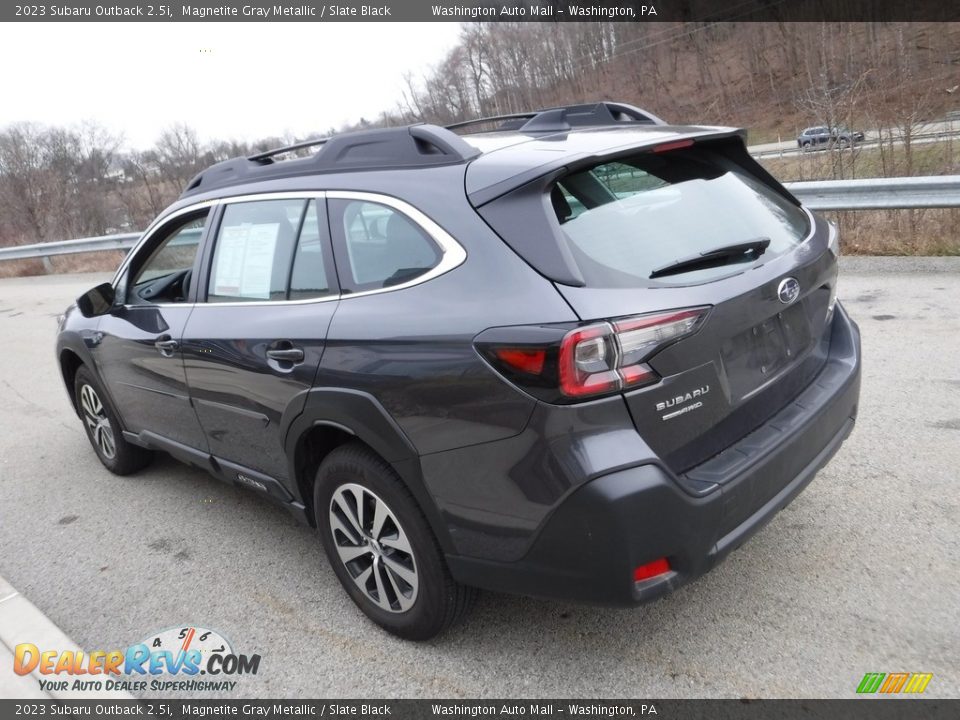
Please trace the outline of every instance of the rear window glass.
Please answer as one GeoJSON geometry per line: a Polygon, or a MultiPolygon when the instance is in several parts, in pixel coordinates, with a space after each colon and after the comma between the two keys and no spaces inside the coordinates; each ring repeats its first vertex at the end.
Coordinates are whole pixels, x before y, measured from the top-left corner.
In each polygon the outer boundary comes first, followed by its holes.
{"type": "Polygon", "coordinates": [[[589,287],[631,287],[655,284],[694,284],[726,276],[757,261],[749,252],[721,266],[696,269],[651,280],[651,274],[669,265],[724,247],[766,239],[770,241],[760,259],[764,262],[801,244],[809,230],[808,218],[802,210],[732,163],[689,151],[677,151],[660,154],[646,153],[618,161],[603,164],[565,176],[552,189],[550,199],[562,233],[589,287]]]}

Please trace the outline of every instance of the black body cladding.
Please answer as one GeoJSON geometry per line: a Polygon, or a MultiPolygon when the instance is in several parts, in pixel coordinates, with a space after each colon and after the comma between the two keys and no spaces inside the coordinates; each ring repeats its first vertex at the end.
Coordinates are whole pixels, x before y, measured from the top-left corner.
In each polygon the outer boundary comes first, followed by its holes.
{"type": "MultiPolygon", "coordinates": [[[[456,580],[471,586],[601,603],[631,604],[658,596],[712,567],[795,496],[829,459],[852,428],[859,396],[859,333],[837,300],[836,231],[812,215],[746,153],[741,133],[726,128],[674,127],[638,108],[608,103],[477,121],[501,124],[496,131],[463,137],[430,125],[367,131],[302,144],[320,148],[311,157],[277,161],[300,146],[222,162],[198,175],[131,252],[109,288],[99,288],[65,314],[56,347],[72,400],[75,369],[83,364],[98,380],[128,443],[164,451],[281,504],[306,523],[325,522],[322,509],[313,508],[315,476],[324,458],[338,446],[361,443],[390,467],[418,505],[456,580]],[[587,230],[595,222],[627,258],[652,215],[716,191],[712,174],[689,182],[665,180],[629,162],[643,152],[700,159],[746,178],[742,198],[790,237],[723,267],[637,280],[636,286],[597,285],[587,230]],[[578,172],[603,182],[607,198],[597,200],[563,184],[578,172]],[[635,582],[634,569],[665,557],[670,572],[635,582]],[[789,278],[801,288],[795,300],[785,304],[777,289],[789,278]],[[231,220],[229,209],[240,204],[245,217],[231,220]]],[[[718,244],[707,234],[682,241],[707,251],[718,244]]]]}

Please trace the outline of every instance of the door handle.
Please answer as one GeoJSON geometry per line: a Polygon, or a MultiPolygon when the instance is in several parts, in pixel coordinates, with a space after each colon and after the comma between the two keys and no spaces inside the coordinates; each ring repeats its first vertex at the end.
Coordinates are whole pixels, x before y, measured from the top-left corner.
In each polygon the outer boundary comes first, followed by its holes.
{"type": "Polygon", "coordinates": [[[174,353],[179,349],[179,343],[168,335],[162,335],[153,343],[161,355],[165,357],[173,357],[174,353]]]}
{"type": "Polygon", "coordinates": [[[266,351],[266,356],[271,359],[279,361],[284,361],[297,363],[304,361],[304,352],[301,348],[286,347],[284,348],[270,349],[266,351]]]}

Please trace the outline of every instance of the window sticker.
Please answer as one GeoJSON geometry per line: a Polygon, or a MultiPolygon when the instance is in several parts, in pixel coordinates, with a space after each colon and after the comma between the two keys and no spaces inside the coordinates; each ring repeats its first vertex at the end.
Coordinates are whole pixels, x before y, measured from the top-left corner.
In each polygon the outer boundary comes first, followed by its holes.
{"type": "Polygon", "coordinates": [[[269,299],[273,265],[279,229],[279,223],[259,224],[244,223],[236,226],[224,227],[220,235],[213,294],[219,296],[269,299]]]}

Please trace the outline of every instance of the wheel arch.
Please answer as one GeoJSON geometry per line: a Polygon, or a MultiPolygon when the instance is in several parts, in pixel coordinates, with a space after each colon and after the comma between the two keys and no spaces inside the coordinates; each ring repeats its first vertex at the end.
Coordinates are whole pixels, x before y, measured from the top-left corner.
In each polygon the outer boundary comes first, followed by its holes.
{"type": "Polygon", "coordinates": [[[315,388],[307,392],[302,412],[287,422],[283,434],[289,465],[289,490],[305,509],[304,516],[311,525],[315,525],[313,502],[313,487],[317,470],[325,457],[336,448],[349,442],[360,442],[390,465],[413,495],[444,551],[453,552],[453,545],[448,528],[424,482],[418,452],[400,427],[374,396],[364,392],[338,388],[315,388]]]}
{"type": "Polygon", "coordinates": [[[71,404],[75,412],[79,415],[79,409],[76,402],[76,395],[75,380],[76,374],[80,367],[85,364],[80,355],[70,348],[62,348],[59,352],[58,359],[62,378],[66,387],[71,404]]]}
{"type": "Polygon", "coordinates": [[[357,439],[352,431],[338,423],[317,421],[298,436],[293,449],[291,476],[296,484],[294,494],[306,509],[305,518],[311,526],[316,526],[313,508],[313,486],[318,468],[327,455],[338,447],[357,439]]]}
{"type": "Polygon", "coordinates": [[[90,349],[81,335],[74,333],[62,333],[57,342],[56,353],[58,363],[63,381],[72,406],[79,418],[81,413],[76,401],[75,382],[76,374],[81,367],[85,368],[99,384],[101,393],[111,405],[120,425],[121,430],[126,429],[123,408],[115,401],[111,389],[105,381],[90,349]]]}

